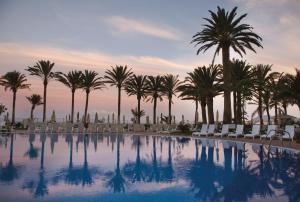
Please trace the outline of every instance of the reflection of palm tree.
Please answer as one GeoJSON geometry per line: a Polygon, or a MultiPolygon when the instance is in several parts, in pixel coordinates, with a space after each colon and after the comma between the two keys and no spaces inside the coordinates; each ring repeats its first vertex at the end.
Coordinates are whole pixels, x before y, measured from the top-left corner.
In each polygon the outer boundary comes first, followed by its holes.
{"type": "Polygon", "coordinates": [[[15,135],[11,134],[10,155],[9,161],[5,167],[2,167],[0,164],[0,181],[6,182],[10,182],[19,177],[19,173],[21,168],[21,166],[15,166],[13,162],[13,156],[14,136],[15,135]]]}
{"type": "Polygon", "coordinates": [[[170,138],[168,138],[168,157],[167,164],[163,169],[162,177],[164,181],[168,182],[172,182],[174,178],[174,172],[172,158],[172,154],[171,147],[172,139],[170,138]]]}
{"type": "Polygon", "coordinates": [[[35,138],[35,134],[30,134],[29,137],[29,149],[25,152],[24,156],[29,156],[29,159],[34,159],[38,157],[39,148],[35,147],[34,148],[33,142],[35,138]]]}
{"type": "Polygon", "coordinates": [[[133,136],[133,146],[136,147],[136,159],[135,163],[131,162],[128,162],[125,166],[124,168],[125,174],[126,175],[131,178],[132,182],[138,182],[145,181],[145,172],[148,166],[147,165],[145,161],[141,160],[140,155],[141,140],[139,135],[135,136],[133,136]]]}
{"type": "MultiPolygon", "coordinates": [[[[107,186],[111,188],[115,193],[124,192],[125,190],[125,179],[124,179],[120,170],[120,138],[121,138],[118,134],[117,139],[117,163],[115,171],[112,178],[107,182],[107,186]]],[[[110,173],[109,174],[110,176],[110,173]]]]}
{"type": "Polygon", "coordinates": [[[149,180],[147,181],[152,182],[154,177],[156,183],[160,182],[160,172],[157,161],[156,148],[156,137],[154,136],[152,137],[153,143],[153,148],[152,165],[152,171],[149,177],[149,180]]]}
{"type": "Polygon", "coordinates": [[[220,171],[219,170],[214,164],[213,161],[214,152],[214,148],[210,147],[208,150],[208,154],[206,154],[206,147],[202,146],[201,156],[199,161],[199,155],[198,142],[195,142],[196,149],[195,160],[193,161],[191,169],[187,172],[189,178],[191,182],[192,191],[197,193],[194,195],[202,201],[206,201],[212,199],[213,195],[217,192],[217,188],[215,184],[216,180],[215,177],[215,173],[220,171]]]}
{"type": "MultiPolygon", "coordinates": [[[[77,185],[81,184],[82,186],[91,185],[93,182],[93,176],[100,173],[98,168],[93,167],[89,167],[87,157],[87,145],[88,137],[87,135],[83,137],[84,151],[84,161],[83,166],[74,166],[73,163],[73,139],[72,134],[68,134],[66,137],[66,141],[68,142],[70,148],[69,155],[69,164],[67,168],[62,169],[57,173],[53,179],[54,182],[56,183],[61,180],[63,180],[68,184],[73,185],[77,185]]],[[[80,141],[80,137],[77,141],[77,145],[80,141]]]]}

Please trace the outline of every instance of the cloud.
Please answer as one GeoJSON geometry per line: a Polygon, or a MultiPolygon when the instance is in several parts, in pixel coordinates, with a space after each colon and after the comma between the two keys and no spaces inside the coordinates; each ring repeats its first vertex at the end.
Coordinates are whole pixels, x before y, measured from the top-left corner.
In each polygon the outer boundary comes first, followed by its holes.
{"type": "Polygon", "coordinates": [[[164,27],[152,24],[144,21],[132,19],[124,17],[118,16],[111,16],[113,17],[106,18],[106,22],[111,26],[113,27],[115,32],[122,33],[138,33],[147,35],[160,38],[172,40],[178,40],[180,39],[178,31],[177,31],[173,28],[168,27],[166,26],[164,27]]]}
{"type": "Polygon", "coordinates": [[[3,71],[11,70],[11,67],[6,66],[16,57],[20,63],[16,65],[30,65],[34,64],[37,60],[44,59],[48,59],[53,61],[61,68],[75,68],[84,69],[86,68],[98,70],[102,73],[108,68],[117,64],[127,65],[133,68],[136,73],[153,74],[163,74],[167,72],[179,74],[184,73],[196,66],[196,62],[184,62],[184,63],[164,58],[151,56],[121,55],[111,55],[96,51],[86,51],[70,50],[66,49],[34,45],[13,43],[0,43],[0,64],[8,69],[0,69],[3,71]],[[23,64],[20,62],[23,61],[23,64]],[[29,62],[29,64],[25,63],[29,62]]]}

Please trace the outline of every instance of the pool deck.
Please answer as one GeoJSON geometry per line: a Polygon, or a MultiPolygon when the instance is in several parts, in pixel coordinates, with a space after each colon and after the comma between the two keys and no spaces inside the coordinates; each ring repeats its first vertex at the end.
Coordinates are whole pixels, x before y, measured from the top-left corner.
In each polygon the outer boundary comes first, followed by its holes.
{"type": "MultiPolygon", "coordinates": [[[[205,137],[208,138],[218,140],[227,140],[243,142],[250,143],[262,144],[266,144],[266,145],[270,144],[270,140],[260,140],[260,138],[254,138],[256,139],[250,138],[239,137],[237,138],[223,137],[223,138],[212,136],[208,136],[210,137],[205,137]]],[[[300,143],[297,143],[295,140],[293,141],[286,140],[282,141],[277,139],[273,139],[271,142],[272,147],[273,146],[284,147],[293,149],[298,150],[300,150],[300,143]]],[[[204,137],[206,136],[203,137],[187,135],[177,134],[163,134],[152,132],[124,132],[124,134],[134,134],[139,135],[137,134],[144,135],[163,136],[170,137],[170,136],[174,137],[178,137],[197,138],[206,138],[204,137]]],[[[18,134],[26,134],[27,132],[28,131],[21,130],[17,130],[13,133],[18,134]]]]}

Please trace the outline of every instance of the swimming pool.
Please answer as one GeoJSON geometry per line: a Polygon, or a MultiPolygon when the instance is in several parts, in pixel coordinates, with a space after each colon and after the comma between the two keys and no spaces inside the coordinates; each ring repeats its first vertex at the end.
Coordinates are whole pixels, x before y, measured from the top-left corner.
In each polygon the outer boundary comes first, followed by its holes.
{"type": "Polygon", "coordinates": [[[206,139],[198,139],[182,137],[151,136],[139,135],[94,134],[88,135],[78,134],[70,135],[40,134],[2,136],[0,140],[0,202],[13,201],[144,201],[274,201],[300,201],[300,155],[288,150],[263,147],[253,144],[206,139]]]}

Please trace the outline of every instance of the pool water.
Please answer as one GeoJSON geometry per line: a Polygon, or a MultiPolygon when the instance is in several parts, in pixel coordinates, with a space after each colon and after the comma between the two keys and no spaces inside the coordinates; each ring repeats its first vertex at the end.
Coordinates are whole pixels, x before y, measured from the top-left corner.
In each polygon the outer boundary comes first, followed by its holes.
{"type": "Polygon", "coordinates": [[[0,202],[39,201],[53,201],[57,202],[74,201],[140,201],[144,202],[151,201],[179,202],[187,201],[300,201],[300,156],[292,151],[278,148],[269,148],[265,146],[226,141],[177,137],[134,135],[100,134],[70,134],[66,135],[44,134],[16,135],[2,135],[0,141],[0,202]]]}

